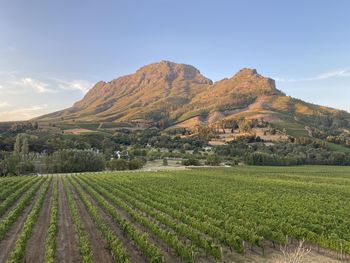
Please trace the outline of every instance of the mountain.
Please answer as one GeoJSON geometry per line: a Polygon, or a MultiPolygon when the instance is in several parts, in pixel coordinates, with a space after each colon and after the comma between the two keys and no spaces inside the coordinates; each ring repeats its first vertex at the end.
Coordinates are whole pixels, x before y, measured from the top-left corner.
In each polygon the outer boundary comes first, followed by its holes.
{"type": "Polygon", "coordinates": [[[281,91],[277,89],[274,80],[260,75],[255,69],[244,68],[231,77],[213,83],[212,81],[201,74],[199,70],[192,66],[184,64],[179,64],[167,61],[162,61],[141,68],[132,74],[118,78],[109,82],[99,82],[85,95],[83,99],[77,102],[70,108],[40,117],[35,120],[43,122],[84,123],[92,122],[97,123],[133,123],[142,121],[152,125],[162,123],[161,127],[181,127],[192,128],[198,125],[213,124],[223,120],[228,120],[240,118],[257,119],[263,119],[272,123],[288,126],[289,129],[302,129],[306,126],[331,125],[335,124],[339,127],[348,127],[350,120],[350,113],[322,106],[312,104],[287,96],[281,91]]]}
{"type": "Polygon", "coordinates": [[[193,66],[181,64],[177,64],[166,61],[162,61],[159,63],[151,64],[141,68],[133,74],[121,77],[110,82],[98,82],[85,96],[82,100],[77,102],[71,108],[44,116],[40,119],[60,120],[62,117],[66,120],[73,119],[84,121],[100,121],[104,122],[123,121],[128,121],[143,118],[145,118],[155,112],[163,110],[164,104],[172,110],[176,110],[186,104],[190,102],[193,97],[212,84],[212,81],[206,78],[193,66]]]}

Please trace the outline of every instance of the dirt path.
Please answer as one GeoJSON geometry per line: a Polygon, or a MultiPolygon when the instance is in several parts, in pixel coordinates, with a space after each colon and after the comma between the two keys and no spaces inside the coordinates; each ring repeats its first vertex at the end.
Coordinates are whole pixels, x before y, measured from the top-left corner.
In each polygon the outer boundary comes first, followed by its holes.
{"type": "Polygon", "coordinates": [[[73,223],[71,217],[70,211],[68,206],[67,199],[64,189],[61,176],[59,179],[58,186],[59,195],[58,202],[58,232],[56,240],[56,262],[60,262],[71,263],[80,262],[80,258],[78,242],[76,237],[73,223]]]}
{"type": "Polygon", "coordinates": [[[68,186],[72,191],[72,195],[77,205],[84,229],[87,234],[93,252],[93,256],[94,262],[105,263],[109,263],[113,262],[113,258],[107,248],[107,243],[100,232],[97,226],[93,221],[85,207],[83,203],[80,199],[73,186],[68,182],[68,186]]]}
{"type": "Polygon", "coordinates": [[[124,246],[127,250],[129,254],[131,263],[132,262],[139,262],[137,263],[147,262],[147,260],[138,249],[132,240],[131,240],[124,235],[118,226],[113,220],[111,216],[100,207],[94,199],[90,196],[88,192],[85,191],[90,201],[98,210],[100,214],[105,220],[108,225],[113,231],[116,236],[121,240],[124,246]]]}
{"type": "Polygon", "coordinates": [[[32,263],[40,263],[44,261],[46,240],[47,232],[50,220],[50,212],[52,196],[53,186],[53,181],[52,181],[44,202],[43,206],[40,211],[38,220],[35,225],[33,230],[32,235],[28,241],[26,248],[25,258],[25,262],[32,263]]]}
{"type": "Polygon", "coordinates": [[[44,185],[41,185],[39,192],[38,190],[35,197],[28,206],[24,209],[22,213],[18,218],[16,222],[11,227],[2,241],[0,241],[0,263],[5,263],[8,258],[11,254],[12,250],[14,249],[16,240],[22,229],[25,221],[28,215],[32,209],[38,197],[40,192],[42,191],[42,186],[44,185]]]}

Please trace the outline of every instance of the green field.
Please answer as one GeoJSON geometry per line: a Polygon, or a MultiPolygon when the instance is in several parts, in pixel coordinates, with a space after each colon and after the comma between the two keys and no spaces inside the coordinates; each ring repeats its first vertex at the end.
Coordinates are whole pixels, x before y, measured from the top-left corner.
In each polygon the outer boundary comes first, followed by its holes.
{"type": "Polygon", "coordinates": [[[333,143],[327,142],[327,146],[330,150],[334,151],[345,152],[343,153],[348,153],[350,152],[350,148],[349,147],[345,147],[345,146],[333,143]]]}
{"type": "Polygon", "coordinates": [[[307,137],[309,136],[307,130],[306,132],[305,127],[298,123],[293,121],[287,121],[287,120],[285,121],[277,122],[273,124],[274,127],[280,130],[286,129],[288,135],[295,137],[307,137]]]}
{"type": "Polygon", "coordinates": [[[273,262],[268,260],[270,254],[282,245],[294,243],[298,240],[305,240],[307,245],[315,250],[323,248],[333,253],[333,260],[350,254],[350,168],[344,167],[307,166],[291,167],[244,167],[232,168],[215,168],[157,172],[131,172],[15,177],[0,178],[0,248],[7,248],[0,256],[0,262],[32,262],[33,257],[63,262],[69,258],[76,258],[76,262],[103,262],[273,262]],[[69,251],[59,240],[76,245],[69,251]]]}

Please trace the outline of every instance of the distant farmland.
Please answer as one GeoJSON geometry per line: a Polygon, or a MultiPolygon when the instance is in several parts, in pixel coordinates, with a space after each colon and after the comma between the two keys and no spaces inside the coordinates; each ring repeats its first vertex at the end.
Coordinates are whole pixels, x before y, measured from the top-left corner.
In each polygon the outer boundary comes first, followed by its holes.
{"type": "Polygon", "coordinates": [[[349,260],[350,248],[350,167],[309,167],[252,167],[200,169],[166,172],[128,172],[16,177],[5,177],[0,179],[0,262],[284,262],[282,250],[291,254],[302,239],[305,250],[305,262],[338,262],[342,260],[349,260]]]}

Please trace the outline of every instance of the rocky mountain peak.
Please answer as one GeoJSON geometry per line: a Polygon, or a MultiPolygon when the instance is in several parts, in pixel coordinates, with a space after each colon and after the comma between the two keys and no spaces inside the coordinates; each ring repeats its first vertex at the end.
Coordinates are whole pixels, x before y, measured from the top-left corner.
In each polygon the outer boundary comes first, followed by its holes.
{"type": "Polygon", "coordinates": [[[150,64],[140,68],[135,74],[144,77],[142,78],[155,79],[161,79],[163,78],[168,81],[172,81],[176,79],[183,80],[192,80],[197,78],[201,79],[203,83],[212,84],[211,80],[208,79],[203,76],[198,69],[193,66],[185,64],[180,64],[169,61],[163,60],[162,61],[155,63],[150,64]]]}
{"type": "Polygon", "coordinates": [[[242,69],[238,71],[235,75],[236,76],[249,77],[257,75],[260,75],[258,74],[256,69],[246,68],[242,68],[242,69]]]}

